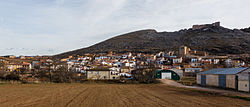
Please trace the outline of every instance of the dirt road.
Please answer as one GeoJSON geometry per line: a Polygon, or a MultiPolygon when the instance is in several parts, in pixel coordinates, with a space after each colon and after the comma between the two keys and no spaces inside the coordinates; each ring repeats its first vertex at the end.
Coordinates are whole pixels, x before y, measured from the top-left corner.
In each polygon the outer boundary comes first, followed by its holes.
{"type": "Polygon", "coordinates": [[[136,106],[134,107],[148,106],[152,107],[161,106],[184,106],[188,107],[199,106],[203,107],[216,106],[239,106],[248,107],[250,106],[250,102],[248,101],[215,95],[214,94],[202,93],[196,91],[188,90],[184,88],[179,88],[166,86],[161,84],[149,85],[141,85],[113,84],[23,84],[21,85],[0,85],[0,106],[19,106],[32,106],[37,107],[41,106],[46,107],[50,106],[59,107],[80,107],[78,106],[85,107],[119,107],[125,106],[129,107],[136,106]]]}
{"type": "Polygon", "coordinates": [[[197,86],[186,86],[176,82],[176,81],[165,79],[161,79],[160,81],[166,85],[178,87],[185,88],[194,89],[203,91],[214,92],[219,93],[223,95],[236,96],[249,97],[250,99],[250,93],[238,92],[239,91],[228,90],[216,88],[203,87],[197,86]]]}

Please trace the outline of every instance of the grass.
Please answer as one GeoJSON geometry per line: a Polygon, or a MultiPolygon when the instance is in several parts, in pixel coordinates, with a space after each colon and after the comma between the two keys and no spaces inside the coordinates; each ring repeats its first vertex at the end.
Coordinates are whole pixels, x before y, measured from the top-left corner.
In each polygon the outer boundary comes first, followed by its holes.
{"type": "Polygon", "coordinates": [[[180,81],[177,81],[180,83],[184,85],[191,86],[195,85],[196,83],[196,78],[194,77],[182,77],[180,81]]]}

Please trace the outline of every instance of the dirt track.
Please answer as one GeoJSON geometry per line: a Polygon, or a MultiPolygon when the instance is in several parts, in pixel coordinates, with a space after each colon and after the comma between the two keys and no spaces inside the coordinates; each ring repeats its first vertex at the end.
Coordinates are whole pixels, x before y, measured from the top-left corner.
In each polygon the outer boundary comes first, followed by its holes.
{"type": "Polygon", "coordinates": [[[166,85],[171,86],[183,88],[186,88],[198,90],[202,91],[213,92],[223,95],[232,96],[239,96],[246,97],[250,98],[250,93],[241,92],[233,90],[228,90],[217,88],[206,87],[196,86],[186,86],[176,82],[176,81],[165,79],[161,79],[160,81],[166,85]]]}
{"type": "Polygon", "coordinates": [[[63,107],[68,106],[75,107],[80,106],[85,107],[89,106],[96,107],[103,107],[114,106],[114,107],[121,106],[137,106],[135,107],[144,106],[149,106],[153,107],[158,106],[185,106],[189,107],[194,106],[243,106],[248,107],[250,106],[250,102],[248,101],[226,97],[210,94],[193,91],[189,89],[172,87],[160,84],[154,85],[136,85],[102,84],[28,84],[26,85],[0,85],[0,106],[47,106],[58,106],[63,107]]]}

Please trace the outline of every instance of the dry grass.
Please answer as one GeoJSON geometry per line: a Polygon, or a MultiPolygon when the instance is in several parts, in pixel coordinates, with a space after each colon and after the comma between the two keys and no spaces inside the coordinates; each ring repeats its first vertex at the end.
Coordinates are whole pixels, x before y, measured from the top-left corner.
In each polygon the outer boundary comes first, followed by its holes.
{"type": "Polygon", "coordinates": [[[36,106],[34,107],[43,106],[47,107],[50,106],[62,107],[69,106],[74,107],[81,106],[88,107],[86,106],[99,107],[108,107],[112,106],[116,107],[121,106],[137,106],[135,107],[144,106],[149,106],[153,107],[158,106],[185,106],[189,107],[194,106],[203,106],[201,107],[210,106],[243,106],[250,107],[250,102],[245,100],[239,99],[220,96],[212,94],[198,92],[181,88],[170,87],[163,85],[159,84],[151,85],[153,84],[148,85],[118,84],[17,84],[15,85],[5,84],[0,86],[0,106],[36,106]]]}
{"type": "Polygon", "coordinates": [[[178,82],[184,85],[191,86],[195,85],[196,83],[196,77],[182,77],[180,81],[178,82]]]}

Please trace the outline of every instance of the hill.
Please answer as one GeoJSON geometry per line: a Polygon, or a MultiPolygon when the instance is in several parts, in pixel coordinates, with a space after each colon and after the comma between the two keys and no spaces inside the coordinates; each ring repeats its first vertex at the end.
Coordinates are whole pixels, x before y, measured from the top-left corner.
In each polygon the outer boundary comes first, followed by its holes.
{"type": "Polygon", "coordinates": [[[121,53],[128,52],[137,52],[150,53],[162,51],[169,50],[177,51],[180,46],[185,45],[192,49],[202,51],[206,51],[212,54],[237,54],[250,53],[250,33],[243,30],[234,29],[234,30],[222,27],[221,25],[208,24],[204,25],[195,25],[193,28],[180,30],[175,32],[158,32],[152,29],[137,31],[117,36],[96,44],[87,48],[84,48],[64,53],[56,55],[54,56],[62,58],[71,55],[82,55],[86,53],[106,53],[112,51],[121,53]]]}
{"type": "Polygon", "coordinates": [[[242,31],[250,33],[250,27],[248,28],[241,29],[242,31]]]}

